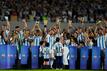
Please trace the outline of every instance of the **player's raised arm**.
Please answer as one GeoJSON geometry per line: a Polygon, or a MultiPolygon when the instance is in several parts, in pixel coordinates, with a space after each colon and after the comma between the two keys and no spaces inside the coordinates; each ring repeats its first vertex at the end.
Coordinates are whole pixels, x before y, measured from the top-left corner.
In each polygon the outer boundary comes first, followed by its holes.
{"type": "Polygon", "coordinates": [[[8,30],[10,31],[10,23],[8,19],[8,17],[5,17],[6,22],[7,26],[6,24],[8,30]]]}
{"type": "Polygon", "coordinates": [[[33,26],[32,29],[32,31],[36,31],[34,30],[39,27],[39,23],[40,22],[36,21],[33,26]]]}
{"type": "Polygon", "coordinates": [[[28,26],[28,25],[25,19],[23,19],[22,22],[24,24],[24,28],[25,30],[28,26]]]}

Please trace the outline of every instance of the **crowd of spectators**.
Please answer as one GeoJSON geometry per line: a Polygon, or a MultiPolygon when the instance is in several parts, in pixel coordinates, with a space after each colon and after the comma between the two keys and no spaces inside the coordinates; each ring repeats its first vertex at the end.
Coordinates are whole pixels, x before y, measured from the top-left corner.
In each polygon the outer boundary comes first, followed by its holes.
{"type": "MultiPolygon", "coordinates": [[[[18,59],[21,60],[20,56],[20,52],[23,45],[28,46],[40,46],[39,53],[39,65],[44,65],[42,66],[50,65],[50,67],[53,68],[55,64],[55,68],[58,69],[56,68],[62,69],[62,65],[66,66],[67,65],[68,66],[69,64],[68,59],[69,61],[69,57],[66,57],[69,55],[69,51],[68,47],[69,45],[74,46],[78,49],[77,61],[77,69],[80,69],[78,68],[80,59],[79,61],[80,48],[87,46],[89,47],[89,51],[90,51],[89,55],[90,55],[87,62],[89,68],[87,69],[92,69],[91,62],[92,64],[91,57],[91,53],[94,46],[96,47],[96,46],[101,49],[101,63],[100,61],[101,66],[99,68],[105,69],[104,68],[104,61],[106,56],[104,53],[106,49],[107,45],[107,9],[107,4],[106,6],[107,0],[0,0],[0,21],[5,19],[6,20],[6,24],[3,24],[0,28],[0,44],[2,45],[6,44],[11,44],[16,46],[18,52],[18,59]],[[37,20],[42,21],[45,19],[46,19],[52,21],[56,21],[55,25],[54,23],[50,28],[47,28],[47,21],[45,20],[44,27],[45,28],[41,28],[39,24],[40,23],[35,23],[33,27],[30,30],[29,28],[26,20],[29,20],[32,16],[33,18],[33,20],[37,20]],[[11,20],[11,16],[17,16],[17,21],[22,20],[22,24],[25,26],[21,29],[20,27],[23,25],[19,26],[15,26],[15,28],[16,29],[12,30],[10,22],[7,17],[4,16],[8,16],[9,18],[9,20],[11,20]],[[104,21],[97,22],[100,24],[95,24],[90,26],[84,27],[84,28],[80,26],[78,27],[73,26],[71,22],[75,23],[79,22],[84,23],[82,22],[91,23],[95,23],[99,20],[104,20],[104,21]],[[63,29],[61,27],[61,21],[66,22],[68,21],[68,25],[63,27],[65,28],[63,29]],[[63,62],[61,64],[62,57],[64,57],[65,55],[65,58],[63,58],[63,62]],[[68,53],[66,53],[66,48],[68,51],[68,53]],[[52,64],[51,62],[50,60],[52,60],[52,64]],[[106,22],[105,20],[103,19],[106,19],[106,22]],[[50,49],[47,48],[49,47],[50,49]],[[51,52],[48,51],[50,50],[51,52]]],[[[41,66],[40,66],[39,68],[45,68],[41,66]]]]}
{"type": "Polygon", "coordinates": [[[57,18],[55,17],[59,17],[64,20],[62,21],[67,21],[68,19],[72,19],[74,23],[75,22],[79,22],[78,19],[80,18],[84,19],[85,22],[95,22],[100,19],[100,20],[104,19],[107,15],[107,4],[106,6],[107,1],[105,0],[0,0],[0,17],[2,21],[4,19],[2,18],[6,15],[8,15],[10,17],[12,15],[17,15],[18,19],[18,20],[24,18],[25,18],[29,19],[31,15],[34,19],[38,19],[40,20],[42,16],[47,16],[49,20],[53,21],[57,18]]]}

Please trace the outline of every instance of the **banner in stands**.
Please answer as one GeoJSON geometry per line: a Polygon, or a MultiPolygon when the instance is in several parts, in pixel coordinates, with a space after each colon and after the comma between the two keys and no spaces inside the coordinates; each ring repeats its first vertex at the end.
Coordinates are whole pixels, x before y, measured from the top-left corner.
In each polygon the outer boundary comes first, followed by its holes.
{"type": "MultiPolygon", "coordinates": [[[[15,62],[17,56],[16,53],[17,55],[17,50],[16,46],[12,45],[0,45],[0,69],[9,69],[14,67],[12,66],[16,63],[15,62]]],[[[39,48],[39,46],[32,46],[29,48],[29,46],[23,46],[21,49],[21,64],[28,64],[28,60],[30,53],[29,55],[29,50],[31,51],[31,68],[36,69],[38,69],[38,64],[39,66],[38,62],[39,48]]],[[[101,49],[98,47],[92,47],[92,69],[99,69],[102,67],[100,66],[101,60],[101,49]]],[[[90,50],[86,47],[82,47],[84,48],[80,48],[80,69],[87,69],[87,61],[89,58],[89,51],[87,50],[90,50]]],[[[69,55],[70,53],[69,58],[69,69],[76,69],[77,53],[77,47],[71,46],[70,44],[69,49],[70,52],[69,55]]],[[[105,55],[105,63],[104,67],[106,70],[107,66],[107,48],[106,48],[104,53],[105,55]]]]}
{"type": "Polygon", "coordinates": [[[100,69],[100,55],[101,49],[98,47],[93,47],[92,50],[92,69],[100,69]]]}
{"type": "Polygon", "coordinates": [[[13,68],[14,63],[15,65],[16,53],[16,47],[13,45],[14,46],[10,45],[0,45],[0,69],[6,69],[13,68]]]}
{"type": "Polygon", "coordinates": [[[82,47],[80,53],[80,69],[87,69],[87,65],[88,55],[88,47],[82,47]]]}
{"type": "Polygon", "coordinates": [[[7,58],[5,57],[7,57],[6,46],[4,45],[0,45],[0,69],[6,69],[7,62],[7,58]]]}
{"type": "Polygon", "coordinates": [[[77,48],[72,46],[69,46],[70,55],[69,60],[69,69],[75,69],[76,65],[76,62],[75,64],[77,57],[77,48]]]}
{"type": "Polygon", "coordinates": [[[29,46],[22,46],[21,51],[21,64],[27,64],[28,62],[29,52],[29,48],[28,50],[29,46]]]}
{"type": "Polygon", "coordinates": [[[39,53],[38,55],[39,51],[38,53],[39,49],[39,46],[33,46],[32,45],[31,50],[32,62],[31,67],[37,69],[38,67],[38,57],[39,53]]]}
{"type": "Polygon", "coordinates": [[[13,65],[15,65],[16,55],[17,51],[16,46],[12,45],[7,45],[7,68],[13,68],[13,65]]]}
{"type": "Polygon", "coordinates": [[[104,66],[104,69],[107,69],[107,47],[104,52],[105,54],[104,64],[105,62],[104,66]]]}

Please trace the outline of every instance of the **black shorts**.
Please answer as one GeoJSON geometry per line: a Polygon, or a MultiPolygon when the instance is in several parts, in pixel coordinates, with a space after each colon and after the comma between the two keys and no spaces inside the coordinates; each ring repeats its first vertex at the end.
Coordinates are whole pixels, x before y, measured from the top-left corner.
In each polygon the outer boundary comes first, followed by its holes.
{"type": "Polygon", "coordinates": [[[44,61],[49,61],[49,59],[44,59],[44,61]]]}

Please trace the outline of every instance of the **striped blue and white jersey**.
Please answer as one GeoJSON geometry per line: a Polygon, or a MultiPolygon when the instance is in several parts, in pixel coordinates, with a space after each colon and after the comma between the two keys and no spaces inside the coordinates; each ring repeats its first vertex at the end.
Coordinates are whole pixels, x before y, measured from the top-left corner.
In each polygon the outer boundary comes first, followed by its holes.
{"type": "Polygon", "coordinates": [[[36,36],[34,39],[34,46],[40,46],[40,41],[42,40],[42,36],[36,36]]]}
{"type": "Polygon", "coordinates": [[[18,40],[15,40],[15,44],[17,48],[18,52],[19,50],[19,45],[18,40]]]}
{"type": "Polygon", "coordinates": [[[5,42],[4,37],[3,39],[1,35],[0,38],[0,44],[5,44],[5,42]]]}
{"type": "Polygon", "coordinates": [[[43,48],[45,48],[40,46],[39,51],[39,57],[43,57],[43,48]]]}
{"type": "Polygon", "coordinates": [[[50,36],[49,33],[46,37],[46,40],[49,44],[49,48],[52,48],[53,44],[54,44],[55,40],[54,36],[50,36]]]}
{"type": "Polygon", "coordinates": [[[83,33],[82,33],[78,35],[77,38],[78,43],[84,40],[84,38],[83,33]]]}
{"type": "Polygon", "coordinates": [[[25,46],[29,46],[30,44],[28,41],[28,39],[24,39],[23,45],[25,46]]]}
{"type": "Polygon", "coordinates": [[[35,36],[32,35],[27,38],[29,39],[31,43],[33,42],[34,43],[35,36]]]}
{"type": "Polygon", "coordinates": [[[62,56],[62,51],[63,47],[62,43],[58,42],[56,43],[55,43],[53,48],[55,51],[56,56],[62,56]]]}
{"type": "Polygon", "coordinates": [[[103,49],[105,48],[105,36],[103,34],[102,36],[98,36],[97,39],[97,47],[101,47],[99,48],[103,49]]]}
{"type": "Polygon", "coordinates": [[[43,55],[44,59],[49,59],[50,57],[50,48],[48,47],[44,47],[43,50],[43,55]]]}
{"type": "MultiPolygon", "coordinates": [[[[5,30],[4,33],[4,37],[8,38],[10,31],[9,30],[5,30]]],[[[4,38],[2,38],[2,44],[6,44],[6,42],[4,38]]],[[[8,43],[9,43],[9,42],[8,41],[8,43]]]]}

